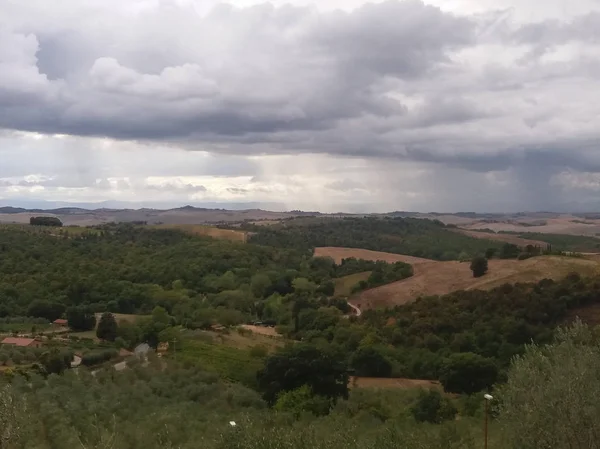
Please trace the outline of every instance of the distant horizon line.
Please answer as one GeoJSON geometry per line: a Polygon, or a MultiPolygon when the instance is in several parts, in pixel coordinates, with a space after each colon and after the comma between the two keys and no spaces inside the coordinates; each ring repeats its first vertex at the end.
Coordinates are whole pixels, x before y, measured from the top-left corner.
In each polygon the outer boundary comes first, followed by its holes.
{"type": "MultiPolygon", "coordinates": [[[[91,212],[101,210],[124,211],[128,210],[137,211],[144,210],[167,211],[186,209],[213,211],[242,211],[257,210],[268,212],[287,214],[297,213],[327,215],[379,215],[402,214],[478,216],[493,216],[539,214],[558,214],[562,215],[585,214],[600,214],[596,211],[572,211],[568,212],[555,210],[533,210],[502,212],[451,211],[430,211],[426,212],[405,210],[392,210],[384,212],[349,211],[340,210],[333,212],[323,212],[318,210],[286,209],[275,210],[264,208],[265,206],[279,204],[274,202],[220,202],[188,203],[181,206],[168,207],[169,202],[164,202],[164,208],[143,204],[148,203],[158,204],[162,202],[142,201],[119,201],[107,200],[96,202],[84,202],[52,201],[40,200],[39,202],[55,203],[54,207],[51,203],[44,207],[33,207],[25,204],[17,205],[21,201],[11,201],[6,205],[0,200],[0,213],[6,214],[5,209],[19,209],[20,211],[11,213],[28,212],[50,212],[65,209],[75,209],[91,212]],[[116,206],[109,206],[110,202],[116,206]],[[246,208],[239,208],[243,206],[250,206],[246,208]],[[127,207],[128,202],[132,207],[127,207]],[[141,207],[132,206],[139,204],[141,207]],[[231,209],[226,206],[233,206],[231,209]],[[94,207],[96,205],[101,207],[94,207]]],[[[31,203],[38,203],[34,199],[31,203]]],[[[30,201],[22,201],[26,203],[30,201]]]]}

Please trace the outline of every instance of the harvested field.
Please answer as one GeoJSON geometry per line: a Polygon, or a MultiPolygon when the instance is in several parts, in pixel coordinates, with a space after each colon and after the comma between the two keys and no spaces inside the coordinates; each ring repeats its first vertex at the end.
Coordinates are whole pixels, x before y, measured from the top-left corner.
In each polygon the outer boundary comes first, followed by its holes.
{"type": "Polygon", "coordinates": [[[218,239],[220,239],[241,242],[245,243],[247,240],[247,233],[243,231],[232,230],[228,229],[222,229],[210,226],[187,224],[179,225],[162,224],[164,225],[151,225],[150,228],[161,229],[177,229],[194,235],[207,236],[218,239]]]}
{"type": "Polygon", "coordinates": [[[591,275],[600,273],[600,264],[594,260],[554,256],[540,256],[522,261],[512,260],[489,260],[489,272],[479,279],[473,278],[469,263],[451,262],[433,262],[414,265],[414,275],[410,278],[362,292],[351,298],[350,302],[363,310],[371,308],[385,307],[399,305],[411,302],[421,296],[442,295],[458,290],[481,289],[492,289],[505,283],[534,282],[546,278],[559,279],[574,271],[584,275],[591,275]]]}
{"type": "Polygon", "coordinates": [[[538,240],[532,240],[519,237],[514,235],[506,234],[500,234],[485,232],[476,231],[464,229],[458,229],[455,231],[475,238],[499,241],[507,243],[516,245],[520,247],[525,247],[528,245],[537,246],[545,249],[548,245],[548,243],[538,240]]]}
{"type": "Polygon", "coordinates": [[[351,376],[349,383],[350,388],[381,388],[388,389],[392,388],[397,389],[416,389],[420,388],[431,389],[438,389],[443,390],[443,389],[439,382],[430,380],[413,379],[403,378],[383,378],[359,377],[351,376]]]}
{"type": "Polygon", "coordinates": [[[600,232],[600,220],[596,219],[588,219],[584,220],[571,216],[563,216],[556,218],[549,218],[545,220],[546,224],[539,226],[527,226],[512,222],[506,222],[488,223],[480,221],[475,222],[468,225],[461,225],[465,229],[471,230],[486,229],[490,229],[496,232],[504,231],[525,233],[527,232],[576,235],[597,236],[600,232]]]}
{"type": "Polygon", "coordinates": [[[384,261],[389,263],[400,262],[404,262],[412,265],[433,262],[432,260],[404,255],[353,248],[333,247],[320,247],[315,248],[314,257],[331,257],[337,264],[341,263],[342,259],[352,258],[376,261],[384,261]]]}

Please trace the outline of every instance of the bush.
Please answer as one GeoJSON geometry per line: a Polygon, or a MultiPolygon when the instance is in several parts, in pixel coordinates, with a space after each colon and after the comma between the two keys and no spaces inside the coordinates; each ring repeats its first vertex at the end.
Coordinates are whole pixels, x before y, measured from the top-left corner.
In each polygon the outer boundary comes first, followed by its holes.
{"type": "Polygon", "coordinates": [[[277,401],[274,406],[275,410],[292,412],[297,418],[304,413],[310,413],[316,416],[323,416],[328,414],[332,406],[332,400],[322,396],[314,395],[311,389],[307,384],[297,389],[281,393],[278,397],[277,401]]]}
{"type": "Polygon", "coordinates": [[[421,390],[415,403],[411,406],[410,411],[412,415],[417,422],[421,422],[440,423],[444,421],[456,419],[457,409],[449,399],[445,397],[437,390],[421,390]]]}

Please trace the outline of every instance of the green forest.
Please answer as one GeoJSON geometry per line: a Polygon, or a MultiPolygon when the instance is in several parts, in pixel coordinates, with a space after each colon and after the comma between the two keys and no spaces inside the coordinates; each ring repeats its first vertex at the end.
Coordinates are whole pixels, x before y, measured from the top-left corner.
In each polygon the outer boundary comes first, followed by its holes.
{"type": "MultiPolygon", "coordinates": [[[[425,297],[393,309],[368,310],[355,317],[344,298],[334,298],[334,279],[358,273],[372,272],[356,291],[413,276],[411,265],[347,259],[338,265],[331,259],[312,257],[311,247],[322,245],[361,247],[370,235],[380,251],[386,237],[397,243],[394,252],[407,247],[425,257],[452,252],[482,254],[491,248],[507,248],[455,233],[437,222],[409,219],[391,220],[353,219],[282,227],[255,234],[247,244],[190,235],[175,229],[153,229],[132,224],[108,225],[70,232],[69,228],[0,226],[0,332],[5,336],[29,335],[44,344],[40,347],[0,346],[0,448],[240,448],[470,448],[481,444],[482,392],[497,395],[490,418],[494,434],[489,447],[508,448],[539,447],[514,435],[513,428],[549,439],[545,447],[575,447],[554,429],[536,433],[542,419],[532,416],[525,422],[513,419],[514,412],[545,401],[542,390],[521,394],[530,378],[526,376],[546,359],[550,375],[543,379],[558,392],[576,388],[555,363],[581,353],[582,380],[597,365],[598,331],[578,322],[571,326],[572,318],[595,305],[600,297],[600,278],[583,278],[574,273],[561,280],[546,279],[534,284],[504,285],[490,291],[458,291],[441,297],[425,297]],[[418,379],[427,389],[376,390],[352,387],[353,377],[418,379]],[[163,357],[133,355],[142,342],[154,350],[169,342],[163,357]],[[241,325],[255,324],[280,335],[258,337],[241,325]],[[67,327],[50,324],[57,319],[66,319],[67,327]]],[[[594,408],[573,411],[573,419],[591,420],[594,408]]]]}
{"type": "Polygon", "coordinates": [[[454,231],[440,221],[409,218],[369,218],[336,219],[328,218],[304,218],[284,221],[280,224],[265,226],[245,224],[242,228],[252,232],[250,241],[257,244],[279,247],[294,248],[308,252],[316,247],[330,246],[358,248],[395,253],[438,260],[459,260],[462,253],[470,257],[483,253],[490,248],[501,249],[502,243],[497,241],[473,238],[454,231]]]}

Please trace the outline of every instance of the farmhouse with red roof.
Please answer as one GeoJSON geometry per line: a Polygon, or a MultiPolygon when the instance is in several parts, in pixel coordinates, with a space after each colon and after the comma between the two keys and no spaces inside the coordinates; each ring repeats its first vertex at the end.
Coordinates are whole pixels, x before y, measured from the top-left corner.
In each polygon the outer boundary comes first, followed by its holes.
{"type": "Polygon", "coordinates": [[[7,337],[0,342],[0,344],[4,345],[8,345],[20,347],[40,347],[42,344],[42,342],[31,338],[9,337],[7,337]]]}

